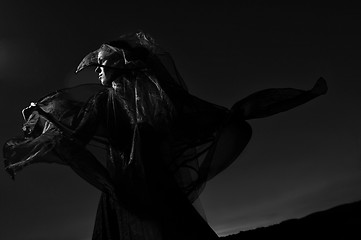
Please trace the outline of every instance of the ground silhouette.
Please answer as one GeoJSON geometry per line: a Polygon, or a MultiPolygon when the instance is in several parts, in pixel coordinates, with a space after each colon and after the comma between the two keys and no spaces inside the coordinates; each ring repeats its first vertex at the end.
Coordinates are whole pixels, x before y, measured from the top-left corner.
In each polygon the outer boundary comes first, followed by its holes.
{"type": "Polygon", "coordinates": [[[302,237],[312,238],[316,236],[321,236],[321,239],[327,239],[324,237],[332,237],[332,239],[361,239],[361,200],[356,202],[340,205],[327,210],[314,213],[302,218],[287,220],[278,224],[246,231],[242,231],[237,234],[221,237],[222,240],[267,239],[271,238],[280,239],[298,239],[302,237]]]}

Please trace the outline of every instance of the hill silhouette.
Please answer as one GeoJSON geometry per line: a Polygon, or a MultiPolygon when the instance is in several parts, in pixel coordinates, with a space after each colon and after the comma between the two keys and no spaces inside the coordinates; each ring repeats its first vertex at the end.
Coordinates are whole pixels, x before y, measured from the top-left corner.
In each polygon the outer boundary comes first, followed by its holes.
{"type": "Polygon", "coordinates": [[[237,234],[230,235],[220,238],[223,240],[233,240],[277,238],[286,239],[297,239],[300,237],[304,237],[311,238],[315,236],[323,236],[322,239],[326,236],[339,237],[336,239],[361,239],[361,201],[350,203],[337,206],[324,211],[313,213],[302,218],[287,220],[278,224],[246,231],[242,231],[237,234]]]}

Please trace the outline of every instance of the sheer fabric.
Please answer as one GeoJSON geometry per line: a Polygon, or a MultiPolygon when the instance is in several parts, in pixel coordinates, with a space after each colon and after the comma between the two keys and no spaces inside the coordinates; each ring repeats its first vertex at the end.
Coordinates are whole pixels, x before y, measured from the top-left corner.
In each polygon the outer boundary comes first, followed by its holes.
{"type": "Polygon", "coordinates": [[[33,163],[42,162],[65,164],[69,166],[84,179],[103,192],[98,209],[93,239],[216,239],[217,236],[191,204],[197,200],[207,181],[229,166],[241,153],[251,137],[251,127],[245,120],[254,118],[265,117],[293,108],[325,93],[327,89],[325,81],[321,78],[312,89],[308,91],[287,88],[262,90],[247,97],[238,102],[230,109],[207,102],[194,96],[189,93],[170,55],[159,48],[149,36],[142,32],[124,35],[118,39],[102,45],[99,49],[88,54],[78,66],[78,72],[86,67],[102,65],[97,60],[99,51],[118,60],[111,66],[105,66],[118,69],[121,73],[110,88],[95,84],[86,84],[71,88],[59,90],[40,99],[30,107],[23,111],[25,122],[23,128],[24,136],[8,140],[4,146],[5,169],[14,177],[16,172],[33,163]]]}

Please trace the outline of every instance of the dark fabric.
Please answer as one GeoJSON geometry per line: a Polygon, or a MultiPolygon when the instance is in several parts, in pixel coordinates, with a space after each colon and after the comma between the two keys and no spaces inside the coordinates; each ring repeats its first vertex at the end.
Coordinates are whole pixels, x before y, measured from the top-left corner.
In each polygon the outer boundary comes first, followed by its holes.
{"type": "Polygon", "coordinates": [[[230,109],[207,102],[190,94],[179,74],[170,55],[160,50],[148,36],[139,33],[123,36],[86,56],[78,67],[78,71],[88,66],[97,65],[95,57],[101,50],[111,55],[122,56],[118,62],[112,67],[124,70],[109,88],[96,84],[86,84],[71,88],[59,90],[44,97],[23,111],[25,122],[23,128],[24,136],[8,140],[4,145],[5,168],[12,176],[26,166],[38,162],[58,163],[68,165],[80,176],[102,192],[95,223],[93,239],[150,239],[176,240],[187,239],[216,239],[217,236],[195,209],[192,204],[199,196],[208,180],[214,177],[234,162],[246,146],[252,134],[251,126],[244,120],[269,116],[295,107],[327,92],[325,80],[320,79],[312,89],[308,91],[287,88],[262,90],[239,101],[230,109]]]}

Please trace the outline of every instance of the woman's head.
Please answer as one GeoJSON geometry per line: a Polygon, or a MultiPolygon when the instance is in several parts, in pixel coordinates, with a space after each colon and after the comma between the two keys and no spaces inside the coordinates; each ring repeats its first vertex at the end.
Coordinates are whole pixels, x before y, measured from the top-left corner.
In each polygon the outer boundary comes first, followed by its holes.
{"type": "Polygon", "coordinates": [[[149,71],[156,74],[158,77],[162,74],[161,78],[174,83],[184,89],[186,89],[186,87],[178,72],[175,67],[174,62],[170,55],[162,50],[154,41],[150,36],[140,31],[135,33],[125,34],[114,40],[103,44],[96,50],[86,55],[78,66],[76,72],[77,73],[90,66],[95,66],[100,80],[103,85],[111,85],[113,81],[123,74],[132,74],[128,76],[135,76],[135,73],[140,72],[149,71]]]}
{"type": "MultiPolygon", "coordinates": [[[[119,37],[118,39],[102,44],[100,48],[86,55],[78,66],[76,72],[77,73],[83,69],[89,66],[97,66],[101,67],[99,63],[99,55],[102,58],[113,58],[113,63],[108,66],[124,70],[135,70],[144,69],[146,66],[147,57],[150,52],[154,53],[156,50],[156,46],[154,43],[152,38],[142,32],[137,32],[135,33],[125,34],[119,37]]],[[[100,71],[101,69],[96,70],[100,71]]]]}
{"type": "Polygon", "coordinates": [[[116,78],[119,75],[120,69],[117,69],[116,66],[119,61],[120,56],[117,57],[115,53],[111,54],[107,54],[103,51],[99,51],[97,61],[99,65],[95,68],[95,72],[98,73],[98,77],[102,85],[107,86],[111,86],[112,83],[116,78]]]}
{"type": "Polygon", "coordinates": [[[121,46],[125,48],[121,48],[117,46],[113,46],[109,44],[103,44],[99,49],[88,54],[82,61],[79,65],[76,72],[80,71],[86,67],[91,66],[96,66],[95,72],[99,74],[98,75],[99,79],[103,85],[107,86],[111,86],[113,81],[115,81],[121,75],[126,73],[139,71],[145,69],[146,65],[143,60],[138,56],[140,51],[137,49],[130,48],[126,48],[128,46],[121,46]]]}

